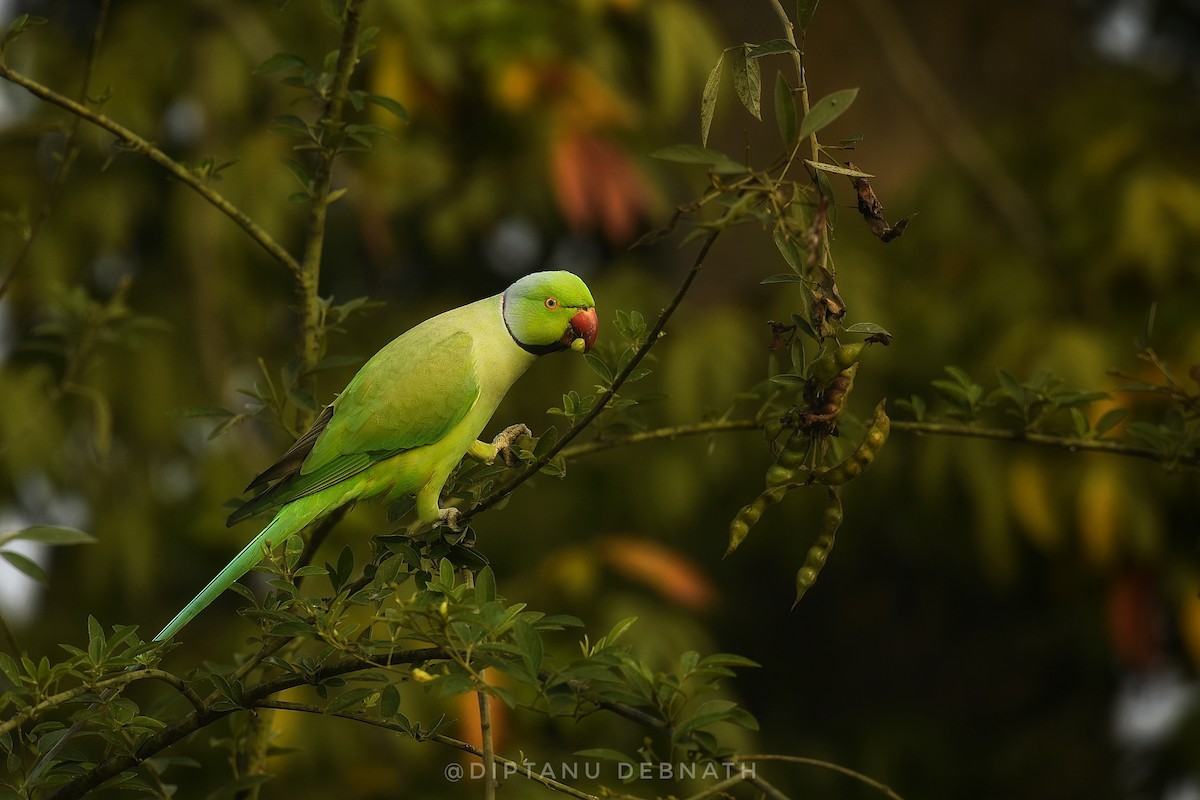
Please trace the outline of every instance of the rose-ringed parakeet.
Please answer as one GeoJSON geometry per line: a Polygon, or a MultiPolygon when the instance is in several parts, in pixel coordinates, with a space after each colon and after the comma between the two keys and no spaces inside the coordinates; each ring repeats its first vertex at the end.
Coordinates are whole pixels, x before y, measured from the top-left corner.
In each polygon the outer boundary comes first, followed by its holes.
{"type": "Polygon", "coordinates": [[[521,425],[509,427],[489,444],[477,439],[506,392],[539,356],[569,348],[585,352],[594,344],[598,324],[594,301],[583,281],[567,271],[533,273],[516,281],[502,293],[435,316],[402,334],[373,356],[295,444],[247,488],[268,487],[231,514],[229,525],[266,510],[277,510],[273,519],[154,639],[168,640],[262,558],[263,546],[276,547],[315,520],[352,501],[383,495],[392,498],[415,494],[418,518],[424,523],[442,522],[456,528],[458,510],[439,507],[439,495],[448,477],[466,453],[488,463],[528,429],[521,425]]]}

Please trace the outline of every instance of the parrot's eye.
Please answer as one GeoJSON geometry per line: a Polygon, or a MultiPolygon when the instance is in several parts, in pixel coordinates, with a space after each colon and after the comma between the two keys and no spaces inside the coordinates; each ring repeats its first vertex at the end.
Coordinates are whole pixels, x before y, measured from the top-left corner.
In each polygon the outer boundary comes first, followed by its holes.
{"type": "Polygon", "coordinates": [[[558,306],[558,302],[555,297],[551,296],[546,298],[544,302],[545,308],[549,310],[555,310],[558,306]]]}

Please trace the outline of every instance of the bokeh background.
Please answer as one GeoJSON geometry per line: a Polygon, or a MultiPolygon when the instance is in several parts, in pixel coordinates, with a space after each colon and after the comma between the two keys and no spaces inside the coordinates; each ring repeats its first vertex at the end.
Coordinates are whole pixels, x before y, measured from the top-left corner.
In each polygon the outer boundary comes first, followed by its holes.
{"type": "MultiPolygon", "coordinates": [[[[870,774],[909,798],[1200,798],[1200,721],[1195,698],[1200,649],[1197,476],[1123,458],[896,434],[872,469],[845,490],[846,523],[818,584],[792,612],[793,577],[817,529],[818,504],[796,498],[771,509],[736,555],[723,561],[728,519],[759,490],[769,458],[760,435],[743,433],[648,444],[579,459],[563,481],[541,478],[476,524],[503,595],[549,612],[578,614],[594,636],[635,614],[630,643],[665,669],[686,650],[739,652],[763,665],[724,687],[761,720],[760,734],[728,734],[743,749],[825,758],[870,774]]],[[[862,368],[851,407],[865,415],[878,398],[923,394],[951,363],[992,387],[998,366],[1024,379],[1045,368],[1080,388],[1115,389],[1107,368],[1153,377],[1131,347],[1156,302],[1155,348],[1183,377],[1200,356],[1200,10],[1189,0],[979,3],[858,0],[820,4],[805,44],[812,96],[858,86],[858,99],[824,139],[864,135],[851,160],[868,171],[890,217],[916,214],[903,238],[881,245],[857,218],[849,185],[840,182],[833,252],[851,321],[878,322],[896,337],[862,368]]],[[[91,531],[96,545],[30,554],[50,573],[46,591],[0,563],[0,608],[28,651],[54,656],[57,642],[82,643],[87,615],[152,632],[240,547],[250,531],[225,528],[222,505],[289,442],[281,429],[252,420],[210,440],[215,422],[172,413],[192,405],[242,409],[260,357],[274,373],[295,354],[296,318],[290,275],[187,188],[85,124],[78,162],[0,306],[0,530],[51,522],[91,531]]],[[[333,334],[329,353],[363,356],[436,311],[501,290],[515,275],[550,266],[576,270],[591,283],[605,324],[619,308],[653,316],[668,301],[694,250],[670,239],[631,251],[628,245],[705,187],[703,172],[649,159],[659,146],[699,142],[699,92],[722,47],[781,36],[770,2],[461,0],[451,3],[375,0],[367,15],[382,31],[356,80],[408,108],[408,126],[383,113],[370,119],[396,135],[340,162],[334,181],[349,190],[331,214],[321,290],[341,302],[362,295],[384,304],[333,334]]],[[[306,220],[272,117],[295,112],[293,92],[253,68],[280,50],[319,61],[338,36],[312,2],[114,2],[92,83],[105,111],[185,162],[225,164],[216,187],[295,252],[306,220]]],[[[783,266],[767,234],[748,225],[723,234],[643,381],[645,424],[682,424],[725,412],[737,393],[767,375],[768,319],[784,319],[801,301],[791,288],[758,284],[783,266]]],[[[479,786],[446,784],[441,769],[455,754],[341,722],[277,718],[281,742],[304,751],[274,758],[267,797],[476,796],[479,786]]],[[[9,84],[0,88],[0,281],[18,256],[21,208],[36,216],[46,201],[69,119],[9,84]]],[[[77,93],[97,2],[0,2],[0,22],[27,11],[51,20],[13,45],[8,63],[67,94],[77,93]]],[[[554,762],[583,747],[637,748],[644,733],[614,719],[560,725],[512,714],[501,719],[501,748],[554,762]]],[[[502,405],[495,427],[522,419],[539,431],[562,392],[593,383],[579,358],[543,361],[502,405]]],[[[763,124],[743,111],[725,82],[709,145],[766,164],[780,149],[767,99],[763,124]]],[[[178,661],[222,656],[252,632],[229,595],[194,622],[178,661]]],[[[763,772],[793,796],[870,797],[872,790],[822,770],[774,767],[763,772]]],[[[182,791],[197,798],[220,782],[224,756],[201,733],[185,750],[204,764],[182,791]]],[[[331,549],[386,529],[382,509],[363,505],[340,528],[331,549]]],[[[412,716],[470,715],[415,695],[412,716]]],[[[317,400],[328,401],[352,371],[324,373],[317,400]]],[[[767,97],[777,69],[792,75],[787,57],[763,60],[767,97]]],[[[1141,398],[1113,396],[1142,416],[1159,410],[1141,398]]],[[[632,787],[644,796],[680,790],[650,783],[632,787]]],[[[543,790],[526,784],[505,793],[538,798],[543,790]]]]}

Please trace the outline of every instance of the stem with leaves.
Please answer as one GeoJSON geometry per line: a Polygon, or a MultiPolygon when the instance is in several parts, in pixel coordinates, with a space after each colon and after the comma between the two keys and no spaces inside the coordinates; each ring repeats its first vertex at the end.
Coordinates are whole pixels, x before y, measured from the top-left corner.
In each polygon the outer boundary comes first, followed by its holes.
{"type": "MultiPolygon", "coordinates": [[[[319,291],[319,282],[328,208],[337,198],[331,191],[333,164],[339,152],[344,123],[343,112],[351,77],[358,60],[364,0],[349,0],[345,7],[342,33],[332,83],[326,91],[321,115],[316,127],[321,131],[321,142],[313,175],[310,212],[304,251],[296,276],[302,318],[301,375],[308,376],[319,360],[323,346],[322,313],[319,291]]],[[[299,408],[297,428],[303,432],[311,422],[311,413],[299,408]]]]}
{"type": "Polygon", "coordinates": [[[301,270],[299,262],[258,224],[208,184],[206,180],[184,165],[168,156],[152,143],[112,119],[60,94],[17,71],[0,60],[0,77],[25,89],[37,97],[58,107],[111,133],[127,148],[144,156],[164,169],[232,220],[268,253],[298,276],[301,270]]]}

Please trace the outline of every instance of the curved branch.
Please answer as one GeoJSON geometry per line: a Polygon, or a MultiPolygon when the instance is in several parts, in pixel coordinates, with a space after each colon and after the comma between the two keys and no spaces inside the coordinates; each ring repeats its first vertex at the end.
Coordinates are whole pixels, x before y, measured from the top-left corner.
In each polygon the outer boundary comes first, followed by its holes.
{"type": "Polygon", "coordinates": [[[718,227],[708,232],[690,268],[669,304],[661,313],[646,339],[623,369],[614,378],[610,386],[600,393],[590,411],[569,428],[556,443],[508,483],[483,498],[473,507],[462,513],[460,520],[465,520],[494,505],[536,474],[557,455],[604,411],[619,389],[661,337],[668,322],[683,300],[720,232],[718,227]]]}
{"type": "Polygon", "coordinates": [[[231,219],[268,253],[298,276],[301,270],[299,262],[260,226],[185,166],[167,155],[148,141],[124,126],[76,101],[62,95],[24,75],[0,61],[0,77],[22,87],[37,97],[56,106],[111,133],[129,148],[157,164],[190,188],[231,219]]]}
{"type": "Polygon", "coordinates": [[[771,761],[793,763],[818,767],[839,773],[855,779],[883,793],[892,800],[904,800],[896,792],[886,785],[852,769],[830,762],[818,759],[806,757],[776,754],[745,754],[732,756],[731,760],[738,763],[753,763],[771,761]]]}

